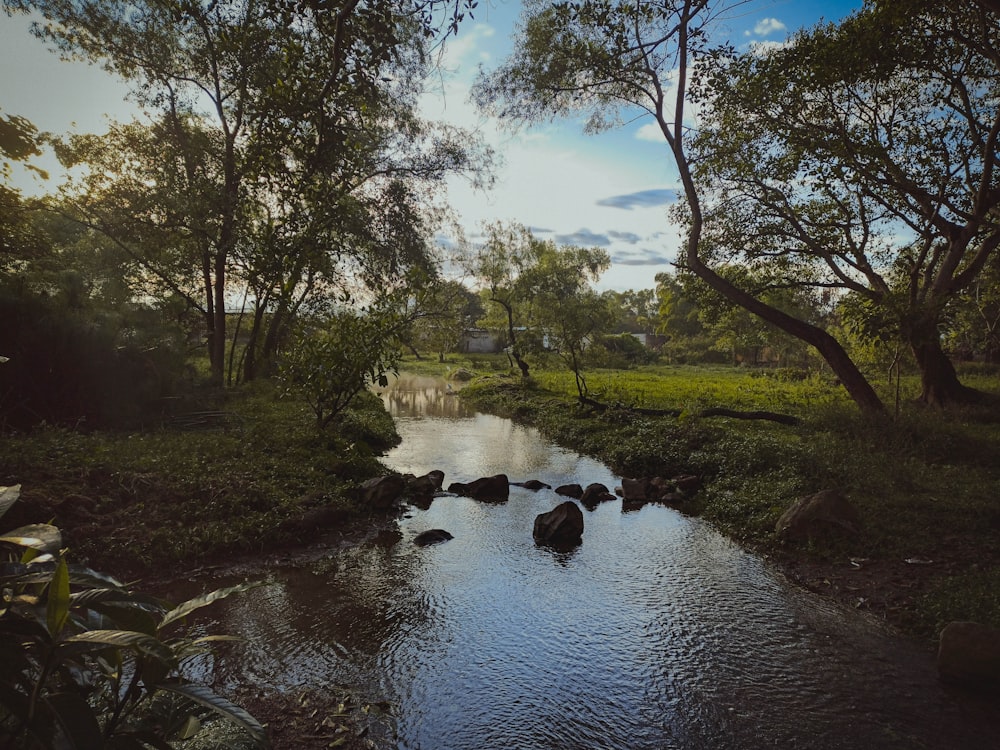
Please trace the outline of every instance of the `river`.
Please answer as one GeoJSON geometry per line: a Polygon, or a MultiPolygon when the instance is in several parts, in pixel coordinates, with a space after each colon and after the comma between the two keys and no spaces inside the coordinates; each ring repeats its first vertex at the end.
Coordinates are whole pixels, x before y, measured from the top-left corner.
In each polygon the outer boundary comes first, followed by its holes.
{"type": "MultiPolygon", "coordinates": [[[[329,551],[313,561],[269,570],[267,585],[230,600],[213,629],[244,636],[248,643],[238,660],[215,665],[217,683],[250,682],[288,688],[340,683],[358,686],[369,699],[389,702],[392,716],[372,734],[380,747],[404,750],[649,750],[713,748],[913,748],[969,750],[999,747],[996,704],[940,685],[928,650],[890,632],[867,617],[793,587],[761,559],[740,549],[700,521],[652,504],[626,514],[616,501],[586,512],[583,544],[568,553],[534,545],[531,532],[534,517],[564,500],[553,493],[512,487],[509,502],[494,505],[452,496],[437,498],[428,510],[408,509],[395,531],[360,547],[329,551]],[[416,547],[412,537],[431,527],[447,529],[455,539],[429,547],[416,547]]],[[[612,487],[621,480],[601,464],[550,444],[536,430],[472,411],[435,380],[403,379],[382,394],[404,440],[384,461],[399,472],[445,471],[445,484],[503,472],[516,481],[536,478],[550,484],[602,482],[612,487]]]]}

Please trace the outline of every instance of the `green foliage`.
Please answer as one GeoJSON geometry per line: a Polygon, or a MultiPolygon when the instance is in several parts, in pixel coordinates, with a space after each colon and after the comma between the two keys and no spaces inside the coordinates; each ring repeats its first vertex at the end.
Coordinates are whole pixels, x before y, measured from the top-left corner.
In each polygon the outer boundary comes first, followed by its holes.
{"type": "Polygon", "coordinates": [[[165,324],[155,310],[133,307],[118,311],[96,308],[88,304],[72,305],[64,297],[18,293],[0,287],[0,316],[7,322],[0,330],[0,352],[10,360],[0,367],[0,403],[5,427],[25,428],[41,423],[82,425],[88,428],[131,428],[160,421],[169,396],[176,395],[185,373],[184,356],[176,331],[165,324]]]}
{"type": "MultiPolygon", "coordinates": [[[[270,746],[263,727],[244,710],[183,676],[184,661],[208,652],[219,636],[192,636],[179,626],[186,618],[213,602],[249,588],[247,584],[219,590],[174,606],[130,589],[111,577],[68,562],[58,529],[45,523],[12,529],[0,537],[0,566],[3,578],[0,625],[3,658],[0,662],[0,732],[9,747],[32,748],[163,747],[184,727],[192,732],[192,719],[204,708],[244,729],[259,748],[270,746]],[[166,692],[183,698],[186,710],[168,723],[158,698],[166,692]]],[[[0,487],[0,517],[18,500],[20,486],[0,487]]]]}
{"type": "Polygon", "coordinates": [[[372,385],[386,385],[388,373],[395,371],[399,359],[398,342],[394,336],[399,320],[389,312],[373,310],[359,313],[344,310],[309,323],[300,333],[284,359],[281,376],[286,388],[301,395],[312,408],[318,428],[324,429],[340,416],[356,396],[372,385]]]}
{"type": "Polygon", "coordinates": [[[592,344],[587,348],[587,363],[592,367],[625,369],[631,367],[651,364],[658,359],[658,354],[648,348],[634,336],[628,333],[598,336],[592,344]]]}

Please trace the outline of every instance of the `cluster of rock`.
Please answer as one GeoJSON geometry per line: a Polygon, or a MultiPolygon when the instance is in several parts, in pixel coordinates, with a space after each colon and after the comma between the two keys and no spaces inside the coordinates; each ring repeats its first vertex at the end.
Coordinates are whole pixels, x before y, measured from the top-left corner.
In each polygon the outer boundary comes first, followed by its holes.
{"type": "MultiPolygon", "coordinates": [[[[533,491],[553,490],[555,494],[576,500],[585,508],[592,511],[600,504],[621,497],[623,511],[633,510],[649,502],[662,503],[676,507],[683,506],[700,486],[699,477],[681,476],[670,479],[659,477],[623,480],[622,486],[615,489],[616,495],[604,484],[593,483],[585,487],[579,484],[568,484],[555,487],[536,479],[512,483],[505,474],[483,477],[467,483],[455,482],[443,490],[444,474],[440,471],[432,471],[422,476],[394,475],[370,479],[359,489],[361,501],[375,512],[388,512],[405,497],[412,505],[427,509],[434,498],[445,495],[469,497],[484,502],[500,503],[508,501],[510,486],[519,486],[533,491]]],[[[581,542],[584,526],[583,514],[576,502],[564,501],[551,510],[536,517],[533,529],[533,537],[537,543],[560,548],[570,547],[581,542]]],[[[449,532],[441,529],[431,529],[418,535],[413,542],[421,547],[453,539],[449,532]]]]}
{"type": "MultiPolygon", "coordinates": [[[[445,495],[460,495],[487,502],[506,502],[511,484],[535,491],[554,489],[542,481],[510,482],[505,474],[481,478],[469,483],[453,483],[442,492],[444,474],[440,470],[419,477],[391,475],[370,480],[361,486],[361,499],[374,510],[389,511],[403,498],[420,507],[428,507],[433,498],[445,495]]],[[[942,679],[952,683],[976,686],[1000,686],[1000,630],[974,622],[954,622],[945,627],[940,637],[937,665],[942,679]]],[[[836,536],[855,537],[861,533],[861,518],[849,501],[837,490],[826,490],[797,499],[780,517],[775,528],[776,535],[789,541],[806,541],[836,536]]],[[[625,478],[614,494],[602,483],[560,485],[553,490],[556,495],[571,498],[592,512],[599,504],[621,497],[623,511],[633,510],[651,502],[682,509],[700,488],[701,482],[697,476],[684,475],[672,478],[625,478]]],[[[536,543],[560,549],[570,548],[581,543],[585,517],[576,502],[566,501],[535,518],[533,534],[536,543]]],[[[442,529],[431,529],[416,535],[414,544],[425,546],[450,540],[454,536],[442,529]]]]}

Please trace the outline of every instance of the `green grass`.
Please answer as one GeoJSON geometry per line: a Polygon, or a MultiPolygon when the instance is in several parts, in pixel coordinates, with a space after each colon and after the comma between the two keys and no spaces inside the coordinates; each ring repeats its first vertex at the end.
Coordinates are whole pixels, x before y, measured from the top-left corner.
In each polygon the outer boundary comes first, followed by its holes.
{"type": "Polygon", "coordinates": [[[399,439],[378,398],[366,393],[337,426],[320,435],[305,404],[276,399],[267,387],[231,392],[212,411],[225,417],[203,429],[181,429],[169,426],[145,433],[79,432],[55,428],[41,428],[29,434],[5,436],[0,445],[0,484],[23,484],[22,500],[41,522],[55,516],[74,552],[74,558],[113,572],[144,572],[165,566],[196,565],[201,561],[237,553],[257,552],[303,541],[303,530],[288,525],[308,510],[327,507],[340,510],[345,522],[362,515],[351,490],[364,479],[384,473],[375,454],[399,439]],[[58,507],[67,497],[72,502],[96,503],[94,511],[63,519],[67,509],[58,507]]]}
{"type": "MultiPolygon", "coordinates": [[[[605,403],[682,410],[680,418],[644,417],[625,410],[589,411],[576,405],[572,374],[565,372],[536,372],[528,384],[513,376],[496,376],[475,381],[463,394],[482,408],[535,424],[555,441],[602,459],[625,477],[695,473],[705,480],[696,511],[728,535],[766,553],[803,555],[821,561],[845,563],[852,556],[893,562],[922,557],[936,563],[913,612],[902,613],[899,620],[907,628],[925,635],[936,632],[946,622],[975,612],[977,618],[1000,627],[1000,599],[986,583],[1000,581],[1000,408],[996,399],[982,406],[943,410],[926,408],[913,401],[920,388],[916,378],[904,378],[900,415],[882,420],[863,417],[837,385],[816,377],[786,378],[731,368],[655,367],[587,374],[592,396],[605,403]],[[842,490],[861,513],[865,529],[860,539],[814,543],[792,551],[774,537],[774,522],[797,497],[830,488],[842,490]],[[802,424],[792,427],[771,422],[695,417],[696,411],[711,406],[782,412],[801,417],[802,424]]],[[[1000,388],[1000,378],[981,376],[974,386],[995,394],[1000,388]]]]}

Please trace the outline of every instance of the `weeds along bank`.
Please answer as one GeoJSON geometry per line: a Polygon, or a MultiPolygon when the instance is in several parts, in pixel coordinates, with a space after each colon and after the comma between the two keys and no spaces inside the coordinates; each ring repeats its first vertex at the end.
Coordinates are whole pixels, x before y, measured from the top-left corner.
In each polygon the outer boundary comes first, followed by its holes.
{"type": "Polygon", "coordinates": [[[87,432],[47,427],[0,437],[0,485],[22,485],[21,499],[8,513],[11,524],[56,522],[75,560],[124,577],[156,578],[236,556],[300,547],[323,533],[334,533],[368,521],[352,490],[362,481],[385,472],[377,456],[399,440],[392,421],[375,395],[359,398],[338,423],[320,434],[306,404],[277,398],[267,388],[226,393],[210,405],[176,415],[158,427],[144,432],[87,432]]]}
{"type": "MultiPolygon", "coordinates": [[[[1000,409],[995,405],[970,410],[942,412],[905,403],[897,418],[876,424],[861,417],[833,385],[817,379],[791,380],[724,370],[661,367],[590,375],[587,380],[597,401],[622,406],[601,411],[579,406],[575,399],[575,386],[570,373],[542,372],[529,382],[503,374],[476,379],[461,395],[479,408],[534,425],[555,442],[603,460],[621,475],[631,477],[698,475],[704,481],[691,509],[732,538],[767,555],[803,585],[858,607],[922,637],[935,637],[945,622],[968,619],[1000,626],[1000,409]],[[859,537],[784,544],[774,533],[777,518],[798,498],[825,489],[839,489],[858,510],[864,527],[859,537]],[[701,409],[713,407],[781,412],[801,418],[799,425],[694,416],[701,409]],[[681,409],[680,417],[642,416],[627,408],[681,409]]],[[[996,394],[998,384],[985,379],[976,386],[996,394]]]]}

